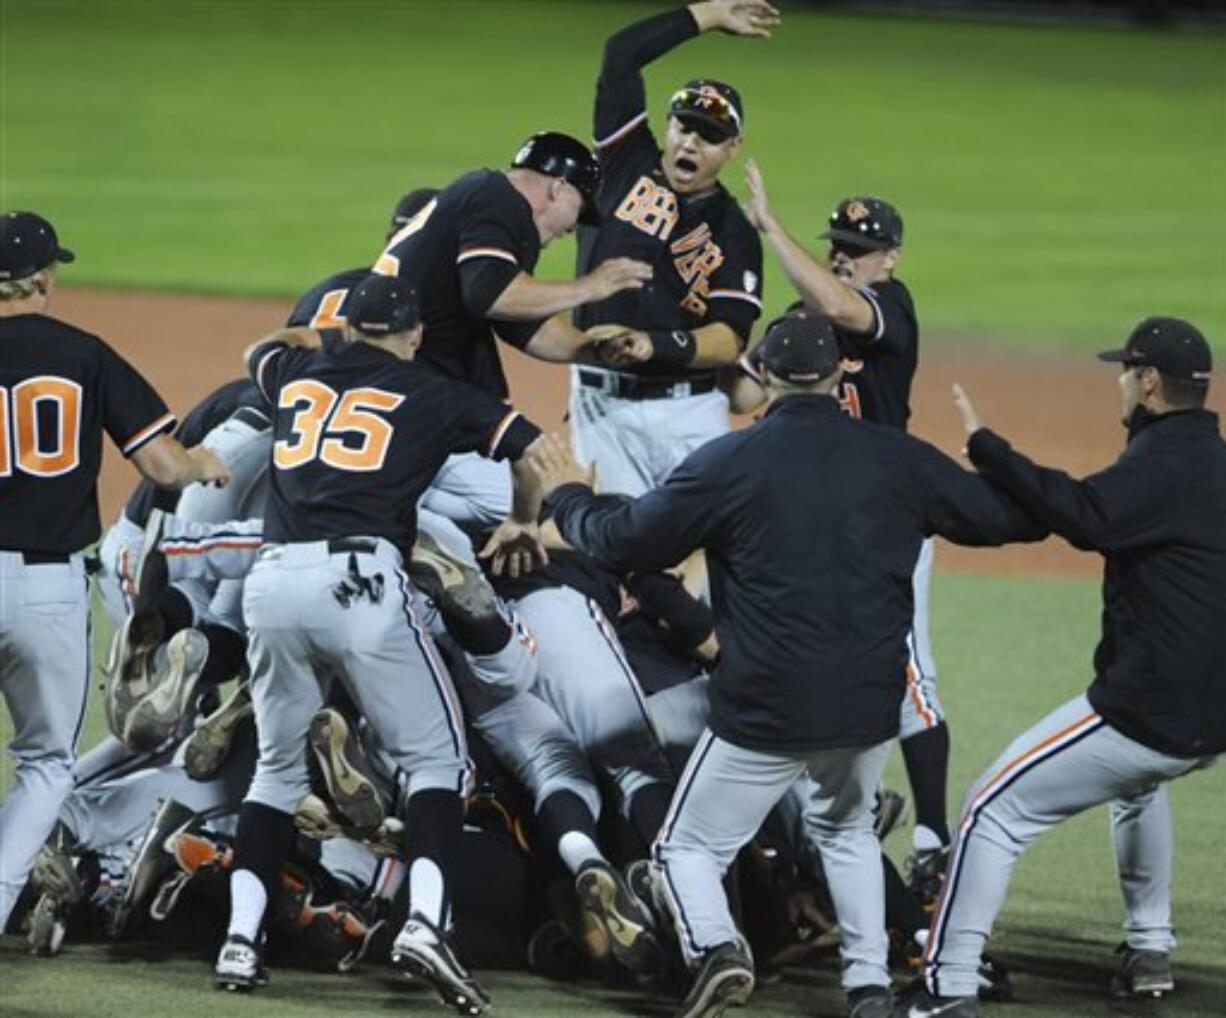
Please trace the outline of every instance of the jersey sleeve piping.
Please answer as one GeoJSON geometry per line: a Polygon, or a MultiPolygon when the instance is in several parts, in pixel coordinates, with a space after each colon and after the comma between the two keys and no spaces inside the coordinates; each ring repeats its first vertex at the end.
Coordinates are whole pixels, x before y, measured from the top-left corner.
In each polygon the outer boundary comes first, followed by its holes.
{"type": "Polygon", "coordinates": [[[613,146],[646,121],[648,117],[648,111],[644,110],[604,138],[594,139],[594,144],[597,149],[603,149],[613,146]]]}
{"type": "Polygon", "coordinates": [[[856,291],[868,302],[874,318],[874,325],[869,331],[872,340],[879,340],[883,337],[885,329],[885,319],[876,296],[869,287],[857,287],[856,291]]]}
{"type": "Polygon", "coordinates": [[[461,252],[456,259],[457,264],[476,258],[488,257],[497,258],[519,266],[519,259],[512,253],[503,249],[477,247],[479,248],[471,248],[461,252]]]}
{"type": "Polygon", "coordinates": [[[167,412],[155,421],[139,431],[120,447],[124,456],[128,457],[149,441],[161,434],[172,430],[176,423],[176,419],[172,413],[167,412]]]}
{"type": "Polygon", "coordinates": [[[750,303],[758,309],[762,309],[762,303],[757,297],[750,293],[742,291],[722,289],[720,290],[713,290],[707,295],[712,299],[735,299],[750,303]]]}
{"type": "Polygon", "coordinates": [[[497,425],[492,434],[485,457],[492,459],[497,458],[500,444],[515,420],[521,416],[519,411],[511,410],[497,425]]]}

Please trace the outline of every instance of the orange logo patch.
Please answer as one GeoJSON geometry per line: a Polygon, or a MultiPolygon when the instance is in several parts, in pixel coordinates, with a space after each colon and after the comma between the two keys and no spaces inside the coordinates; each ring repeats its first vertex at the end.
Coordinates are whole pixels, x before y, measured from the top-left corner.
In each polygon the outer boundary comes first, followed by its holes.
{"type": "Polygon", "coordinates": [[[856,223],[869,218],[870,212],[867,206],[858,199],[848,204],[846,211],[846,217],[851,223],[856,223]]]}

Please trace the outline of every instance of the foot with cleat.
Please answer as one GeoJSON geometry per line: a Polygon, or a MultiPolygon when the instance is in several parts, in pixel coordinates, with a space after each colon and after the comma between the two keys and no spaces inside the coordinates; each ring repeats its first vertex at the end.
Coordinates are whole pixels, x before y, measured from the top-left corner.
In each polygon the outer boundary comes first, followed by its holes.
{"type": "Polygon", "coordinates": [[[310,723],[309,742],[320,767],[329,795],[344,819],[352,826],[362,828],[377,828],[386,815],[375,774],[354,729],[339,711],[328,708],[318,712],[310,723]]]}
{"type": "Polygon", "coordinates": [[[614,960],[633,972],[654,972],[658,967],[661,954],[651,913],[631,890],[619,872],[606,862],[599,860],[586,863],[576,876],[575,887],[581,907],[588,918],[606,932],[614,960]]]}
{"type": "Polygon", "coordinates": [[[393,942],[391,954],[392,963],[404,973],[429,983],[444,1002],[461,1015],[475,1016],[487,1013],[490,1003],[488,995],[459,961],[446,935],[418,913],[413,913],[393,942]]]}
{"type": "Polygon", "coordinates": [[[218,988],[234,992],[246,992],[269,983],[268,970],[263,966],[261,947],[241,935],[229,934],[223,944],[215,966],[215,982],[218,988]]]}

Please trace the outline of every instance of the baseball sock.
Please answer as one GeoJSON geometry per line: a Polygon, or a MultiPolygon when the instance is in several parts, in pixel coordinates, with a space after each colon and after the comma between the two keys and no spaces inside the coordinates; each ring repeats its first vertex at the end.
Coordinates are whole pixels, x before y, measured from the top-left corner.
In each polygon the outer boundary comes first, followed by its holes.
{"type": "Polygon", "coordinates": [[[201,682],[206,685],[220,685],[235,677],[245,661],[246,647],[246,639],[239,633],[227,626],[214,623],[206,623],[198,627],[209,644],[209,652],[201,676],[201,682]]]}
{"type": "Polygon", "coordinates": [[[234,847],[231,883],[232,906],[229,933],[243,936],[254,942],[258,935],[267,903],[280,885],[280,871],[290,853],[294,837],[293,816],[259,802],[244,801],[240,809],[238,828],[234,847]]]}
{"type": "Polygon", "coordinates": [[[410,912],[421,915],[440,930],[447,929],[451,907],[450,889],[453,885],[455,864],[459,854],[464,807],[461,797],[455,792],[446,789],[432,788],[413,793],[408,800],[405,817],[407,854],[410,861],[409,880],[410,912]]]}
{"type": "Polygon", "coordinates": [[[641,787],[631,797],[628,808],[629,818],[645,847],[651,847],[663,824],[672,801],[675,789],[671,784],[656,781],[641,787]]]}
{"type": "Polygon", "coordinates": [[[916,806],[916,828],[925,827],[940,841],[940,846],[949,845],[950,837],[946,817],[946,791],[950,746],[948,726],[942,721],[938,725],[901,741],[901,748],[916,806]]]}
{"type": "Polygon", "coordinates": [[[604,859],[596,843],[596,822],[584,800],[573,791],[564,790],[551,793],[541,804],[537,812],[538,827],[546,844],[555,847],[564,864],[573,873],[577,873],[583,864],[589,861],[604,859]]]}

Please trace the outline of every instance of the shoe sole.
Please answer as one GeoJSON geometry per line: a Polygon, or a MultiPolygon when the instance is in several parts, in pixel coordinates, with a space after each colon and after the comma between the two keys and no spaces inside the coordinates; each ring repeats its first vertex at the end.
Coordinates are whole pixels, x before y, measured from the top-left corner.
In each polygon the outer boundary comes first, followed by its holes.
{"type": "Polygon", "coordinates": [[[754,988],[754,979],[752,975],[743,971],[729,970],[714,976],[704,989],[703,993],[691,1008],[679,1014],[677,1018],[719,1018],[727,1008],[744,1006],[749,1000],[754,988]]]}
{"type": "Polygon", "coordinates": [[[430,535],[420,532],[412,551],[409,564],[409,575],[438,606],[474,618],[486,617],[497,613],[495,597],[491,588],[480,574],[468,566],[455,560],[430,535]]]}
{"type": "Polygon", "coordinates": [[[1118,999],[1137,998],[1159,998],[1174,991],[1174,984],[1173,979],[1165,980],[1141,982],[1134,981],[1131,985],[1114,983],[1112,987],[1112,996],[1118,999]]]}
{"type": "Polygon", "coordinates": [[[467,985],[443,973],[441,965],[420,954],[400,949],[393,948],[391,956],[392,964],[404,974],[422,980],[433,987],[444,1004],[453,1008],[459,1015],[477,1016],[488,1012],[489,1002],[467,985]]]}
{"type": "Polygon", "coordinates": [[[191,735],[186,744],[184,766],[189,776],[198,781],[214,776],[221,767],[228,755],[238,726],[245,719],[254,715],[254,706],[250,698],[249,688],[243,684],[219,710],[212,715],[191,735]]]}
{"type": "Polygon", "coordinates": [[[147,657],[157,646],[160,640],[162,627],[160,617],[155,615],[129,615],[113,638],[108,654],[106,669],[107,680],[105,688],[104,709],[109,728],[116,737],[122,739],[122,723],[131,709],[141,698],[149,693],[147,657]]]}
{"type": "Polygon", "coordinates": [[[318,760],[331,798],[346,820],[355,826],[363,828],[377,827],[384,818],[384,811],[374,782],[354,761],[354,738],[346,721],[337,712],[327,711],[313,719],[310,728],[310,742],[318,760]]]}
{"type": "Polygon", "coordinates": [[[27,939],[31,954],[40,957],[52,957],[60,953],[66,934],[66,924],[60,916],[57,904],[50,895],[44,894],[38,901],[31,915],[31,924],[27,939]]]}
{"type": "Polygon", "coordinates": [[[83,894],[81,882],[70,860],[65,856],[59,853],[40,852],[35,862],[30,879],[34,886],[57,903],[68,906],[74,905],[81,901],[83,894]]]}
{"type": "MultiPolygon", "coordinates": [[[[150,514],[140,548],[137,555],[136,566],[131,579],[132,585],[131,602],[134,612],[138,613],[150,609],[160,590],[150,590],[154,573],[153,563],[163,556],[157,545],[162,536],[165,519],[165,512],[159,509],[153,509],[150,514]]],[[[157,572],[165,572],[161,568],[157,572]]]]}
{"type": "Polygon", "coordinates": [[[607,934],[614,959],[620,964],[636,972],[651,971],[659,961],[660,951],[654,934],[646,924],[629,916],[624,908],[618,906],[619,889],[613,877],[606,871],[594,869],[581,874],[576,882],[576,890],[585,911],[592,915],[607,934]]]}
{"type": "Polygon", "coordinates": [[[129,710],[125,728],[126,742],[138,749],[153,749],[168,737],[183,718],[197,690],[202,672],[208,657],[208,643],[205,637],[193,630],[185,630],[174,635],[167,644],[166,672],[154,685],[153,689],[129,710]],[[132,735],[144,726],[164,734],[163,738],[143,739],[140,746],[133,743],[132,735]]]}

